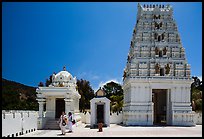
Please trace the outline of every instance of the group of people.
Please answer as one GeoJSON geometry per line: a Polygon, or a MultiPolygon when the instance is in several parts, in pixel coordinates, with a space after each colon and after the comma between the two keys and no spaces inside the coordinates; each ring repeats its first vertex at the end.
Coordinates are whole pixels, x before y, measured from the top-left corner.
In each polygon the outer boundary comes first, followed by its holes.
{"type": "Polygon", "coordinates": [[[62,132],[62,135],[65,135],[65,132],[68,127],[69,132],[68,130],[68,134],[69,133],[73,132],[72,127],[73,123],[73,119],[72,114],[71,112],[68,113],[68,117],[64,111],[63,110],[61,117],[60,115],[59,124],[60,128],[62,132]]]}

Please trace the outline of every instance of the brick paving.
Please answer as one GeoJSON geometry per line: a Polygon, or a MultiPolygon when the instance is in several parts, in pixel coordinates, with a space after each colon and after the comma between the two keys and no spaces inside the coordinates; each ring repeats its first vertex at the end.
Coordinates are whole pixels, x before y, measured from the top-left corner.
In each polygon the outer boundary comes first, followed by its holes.
{"type": "Polygon", "coordinates": [[[58,130],[38,130],[34,132],[22,135],[19,137],[104,137],[109,137],[107,136],[114,137],[126,137],[124,136],[131,137],[202,137],[202,125],[197,125],[194,127],[189,127],[169,126],[126,126],[128,127],[115,124],[111,124],[110,127],[104,128],[103,127],[103,132],[98,132],[98,129],[91,129],[84,124],[81,125],[77,127],[73,127],[73,133],[66,133],[66,135],[60,135],[62,131],[58,130]]]}

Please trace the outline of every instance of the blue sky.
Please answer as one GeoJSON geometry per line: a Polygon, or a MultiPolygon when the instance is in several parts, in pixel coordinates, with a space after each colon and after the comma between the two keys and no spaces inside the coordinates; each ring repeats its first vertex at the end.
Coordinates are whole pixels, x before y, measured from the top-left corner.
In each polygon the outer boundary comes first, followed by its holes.
{"type": "MultiPolygon", "coordinates": [[[[136,23],[137,7],[137,2],[113,2],[103,3],[97,2],[93,3],[89,2],[53,2],[55,3],[43,2],[38,3],[36,2],[2,2],[2,77],[11,80],[19,82],[27,85],[36,87],[40,81],[45,81],[52,73],[61,71],[64,65],[71,74],[79,79],[85,79],[89,81],[93,89],[97,90],[99,86],[111,80],[121,83],[122,79],[123,71],[125,67],[133,30],[136,23]]],[[[191,67],[191,72],[192,76],[197,76],[202,77],[202,3],[198,2],[194,3],[190,2],[177,2],[173,3],[169,2],[173,7],[173,15],[177,24],[183,46],[185,49],[187,60],[191,67]]],[[[165,2],[153,3],[156,4],[169,4],[165,2]]],[[[142,1],[141,4],[151,4],[142,1]]]]}

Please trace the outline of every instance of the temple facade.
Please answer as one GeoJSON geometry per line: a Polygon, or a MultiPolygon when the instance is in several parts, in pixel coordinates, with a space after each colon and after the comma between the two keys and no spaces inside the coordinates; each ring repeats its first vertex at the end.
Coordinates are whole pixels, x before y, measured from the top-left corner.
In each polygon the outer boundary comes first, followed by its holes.
{"type": "Polygon", "coordinates": [[[173,17],[173,8],[169,5],[166,6],[162,5],[143,5],[138,4],[138,10],[136,24],[134,28],[126,65],[124,70],[123,81],[124,98],[123,117],[123,124],[128,125],[153,125],[157,124],[172,125],[183,125],[190,126],[194,125],[194,113],[192,110],[190,99],[190,86],[192,82],[190,70],[190,66],[187,62],[185,51],[183,47],[176,22],[173,17]]]}
{"type": "MultiPolygon", "coordinates": [[[[36,89],[37,95],[37,100],[39,104],[39,112],[38,125],[38,129],[42,129],[46,127],[46,124],[53,123],[57,124],[56,123],[56,122],[60,117],[60,116],[63,110],[67,114],[69,113],[67,112],[72,112],[76,121],[80,121],[79,110],[79,100],[81,96],[78,92],[76,82],[77,82],[76,77],[73,77],[68,71],[67,72],[65,67],[64,66],[63,70],[56,74],[54,73],[52,76],[52,80],[51,84],[47,87],[39,87],[36,89]]],[[[58,127],[58,123],[56,126],[58,127]]]]}

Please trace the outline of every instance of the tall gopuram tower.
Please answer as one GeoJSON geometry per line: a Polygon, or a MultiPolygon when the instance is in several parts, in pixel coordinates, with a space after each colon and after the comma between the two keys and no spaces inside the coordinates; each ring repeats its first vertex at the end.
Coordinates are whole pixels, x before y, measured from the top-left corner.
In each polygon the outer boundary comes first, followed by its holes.
{"type": "Polygon", "coordinates": [[[194,120],[194,113],[192,110],[190,99],[190,87],[192,82],[190,72],[190,66],[187,62],[185,54],[185,50],[183,47],[175,20],[173,18],[173,8],[169,5],[166,6],[162,5],[146,5],[142,6],[138,3],[138,9],[136,25],[133,31],[133,36],[131,42],[126,65],[123,77],[124,102],[123,113],[123,125],[153,125],[157,124],[168,125],[180,125],[191,126],[195,125],[194,120]]]}

